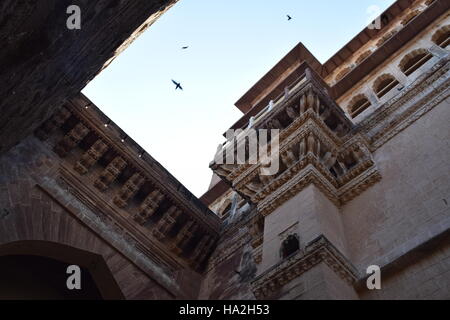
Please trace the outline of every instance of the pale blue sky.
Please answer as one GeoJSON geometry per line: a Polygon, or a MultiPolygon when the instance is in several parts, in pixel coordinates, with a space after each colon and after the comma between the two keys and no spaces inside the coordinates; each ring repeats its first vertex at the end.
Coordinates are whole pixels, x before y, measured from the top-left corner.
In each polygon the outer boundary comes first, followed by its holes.
{"type": "Polygon", "coordinates": [[[310,51],[323,63],[366,26],[370,15],[366,10],[374,4],[384,11],[395,0],[180,0],[87,86],[83,91],[98,107],[198,197],[207,190],[212,173],[208,166],[214,155],[218,144],[223,142],[222,133],[242,116],[234,104],[245,92],[299,42],[303,42],[310,51]],[[175,91],[171,79],[181,82],[184,89],[175,91]],[[287,22],[287,14],[291,15],[293,19],[287,22]],[[186,50],[180,50],[185,45],[190,47],[186,50]]]}

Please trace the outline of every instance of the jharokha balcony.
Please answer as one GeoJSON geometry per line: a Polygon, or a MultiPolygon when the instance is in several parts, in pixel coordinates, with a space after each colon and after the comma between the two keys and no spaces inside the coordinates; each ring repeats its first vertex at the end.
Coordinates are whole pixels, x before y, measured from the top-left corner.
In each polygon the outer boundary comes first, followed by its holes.
{"type": "Polygon", "coordinates": [[[257,206],[259,212],[265,216],[313,182],[335,205],[339,206],[355,197],[381,178],[372,157],[368,139],[354,128],[353,124],[331,97],[329,88],[313,70],[306,65],[304,74],[284,89],[284,93],[269,102],[268,106],[249,120],[245,127],[235,131],[235,135],[227,134],[228,139],[218,151],[214,160],[210,165],[214,172],[243,197],[257,206]],[[258,156],[252,155],[253,150],[250,141],[256,137],[259,152],[258,156]],[[276,167],[276,172],[267,170],[268,165],[276,167]],[[245,150],[245,157],[242,156],[241,150],[245,150]]]}

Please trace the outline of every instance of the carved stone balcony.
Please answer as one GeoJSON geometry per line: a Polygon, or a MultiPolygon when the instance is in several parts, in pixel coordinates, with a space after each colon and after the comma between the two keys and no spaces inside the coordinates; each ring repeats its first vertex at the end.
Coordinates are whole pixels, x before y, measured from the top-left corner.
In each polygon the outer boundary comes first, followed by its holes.
{"type": "Polygon", "coordinates": [[[334,203],[339,206],[352,199],[381,178],[370,152],[368,143],[362,134],[353,134],[353,125],[340,108],[330,97],[327,86],[308,68],[303,76],[286,89],[284,94],[274,100],[254,118],[250,119],[248,126],[224,144],[223,148],[219,150],[214,161],[210,166],[214,172],[227,182],[243,197],[257,205],[259,212],[265,216],[269,214],[283,203],[295,195],[312,182],[334,203]],[[234,159],[243,159],[239,154],[240,147],[245,150],[245,159],[251,159],[249,138],[261,139],[260,129],[279,129],[278,136],[270,137],[270,141],[275,138],[280,141],[275,144],[260,144],[266,147],[272,161],[278,161],[279,169],[275,174],[269,175],[264,170],[268,165],[261,156],[253,163],[246,161],[227,163],[226,155],[234,152],[234,159]]]}

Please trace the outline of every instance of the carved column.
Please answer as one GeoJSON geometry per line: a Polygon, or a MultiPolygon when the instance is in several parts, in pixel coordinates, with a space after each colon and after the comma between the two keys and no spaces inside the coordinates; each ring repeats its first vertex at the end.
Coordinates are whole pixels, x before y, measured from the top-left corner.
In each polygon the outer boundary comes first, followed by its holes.
{"type": "Polygon", "coordinates": [[[433,44],[428,50],[432,55],[441,58],[443,58],[449,55],[449,51],[435,44],[433,44]]]}

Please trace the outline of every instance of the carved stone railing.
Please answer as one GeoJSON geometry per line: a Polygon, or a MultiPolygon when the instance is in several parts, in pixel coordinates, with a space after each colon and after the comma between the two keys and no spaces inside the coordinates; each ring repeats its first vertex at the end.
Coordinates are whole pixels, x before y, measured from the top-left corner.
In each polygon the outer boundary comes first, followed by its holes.
{"type": "Polygon", "coordinates": [[[74,189],[82,185],[84,191],[87,187],[93,194],[83,194],[83,200],[95,196],[94,202],[103,201],[102,207],[107,208],[113,207],[113,212],[105,212],[119,225],[137,237],[143,236],[143,242],[156,241],[166,248],[165,254],[173,254],[196,270],[201,270],[213,250],[218,239],[221,226],[221,220],[196,198],[152,158],[140,149],[136,150],[136,144],[126,137],[117,135],[119,130],[94,106],[86,102],[84,97],[80,96],[67,104],[36,130],[35,135],[46,142],[61,158],[63,169],[61,175],[71,175],[70,181],[74,189]],[[121,220],[123,216],[127,217],[126,221],[121,220]]]}
{"type": "MultiPolygon", "coordinates": [[[[328,87],[308,68],[306,72],[291,88],[287,88],[283,97],[279,98],[255,118],[250,121],[248,128],[226,143],[210,166],[214,172],[231,185],[233,189],[246,199],[257,205],[259,213],[267,215],[311,183],[315,184],[332,202],[339,206],[355,197],[381,178],[370,153],[368,143],[362,134],[352,134],[353,124],[328,94],[328,87]],[[237,160],[239,147],[243,145],[247,154],[251,150],[248,140],[253,129],[257,132],[261,129],[279,129],[279,171],[272,175],[268,175],[263,171],[266,166],[259,158],[257,163],[241,162],[227,163],[225,158],[220,159],[220,155],[234,152],[237,160]]],[[[245,159],[251,159],[250,155],[246,154],[245,159]]],[[[257,133],[252,136],[260,139],[257,133]]],[[[270,149],[268,141],[266,149],[270,149]]]]}

